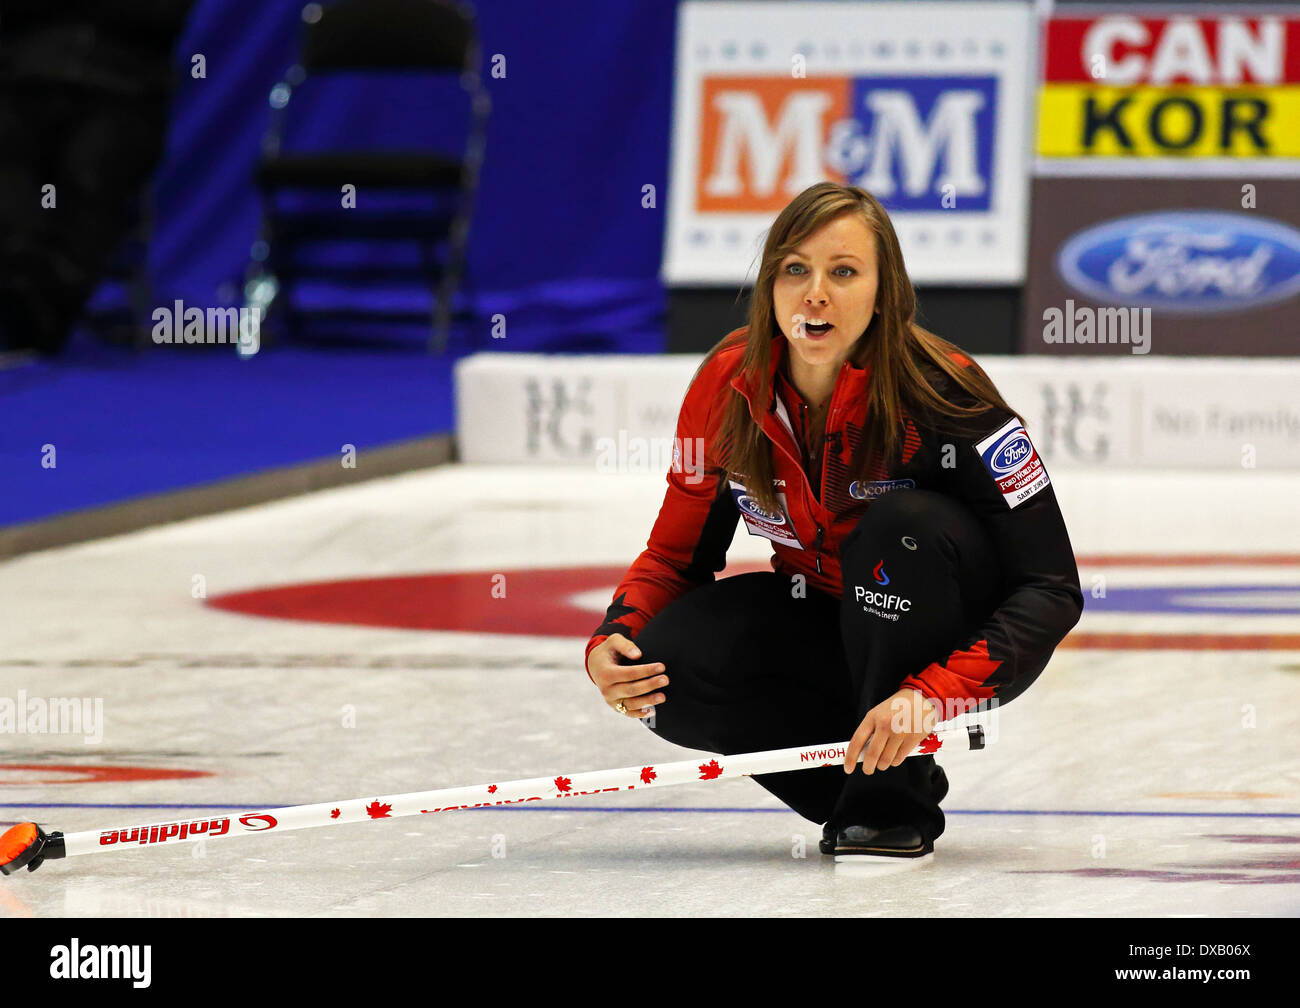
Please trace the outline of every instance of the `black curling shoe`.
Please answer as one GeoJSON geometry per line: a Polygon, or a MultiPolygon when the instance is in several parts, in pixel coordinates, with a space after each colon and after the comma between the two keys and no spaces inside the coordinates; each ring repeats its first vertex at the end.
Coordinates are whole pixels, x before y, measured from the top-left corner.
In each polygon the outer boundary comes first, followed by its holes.
{"type": "Polygon", "coordinates": [[[880,829],[867,826],[849,826],[838,831],[833,848],[828,851],[822,846],[823,853],[833,853],[838,856],[853,855],[904,858],[918,858],[934,852],[933,843],[924,837],[920,831],[910,826],[899,826],[880,829]]]}
{"type": "MultiPolygon", "coordinates": [[[[893,827],[881,830],[863,826],[849,827],[854,833],[846,845],[843,833],[828,822],[823,827],[819,848],[822,855],[847,854],[862,854],[901,857],[920,857],[933,851],[933,843],[924,839],[920,832],[913,827],[893,827]],[[870,850],[841,849],[846,846],[864,845],[869,847],[873,844],[890,849],[870,850]]],[[[930,776],[934,802],[942,802],[949,790],[949,782],[942,768],[936,764],[930,776]]]]}
{"type": "Polygon", "coordinates": [[[880,829],[863,826],[848,827],[844,830],[838,830],[828,823],[823,828],[819,849],[823,855],[852,855],[902,857],[920,857],[933,852],[933,842],[926,841],[920,832],[912,827],[903,826],[880,829]]]}

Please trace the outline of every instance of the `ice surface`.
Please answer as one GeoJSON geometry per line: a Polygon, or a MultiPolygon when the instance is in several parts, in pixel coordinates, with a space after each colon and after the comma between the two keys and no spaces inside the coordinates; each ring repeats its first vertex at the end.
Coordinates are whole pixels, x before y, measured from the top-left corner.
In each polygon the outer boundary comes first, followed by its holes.
{"type": "MultiPolygon", "coordinates": [[[[1300,632],[1292,600],[1300,581],[1300,546],[1294,522],[1300,475],[1136,473],[1053,470],[1087,591],[1101,573],[1108,584],[1277,585],[1277,614],[1087,613],[1078,631],[1260,635],[1257,650],[1061,649],[1037,684],[1002,715],[997,743],[981,753],[949,755],[948,827],[930,864],[870,874],[817,854],[818,831],[749,781],[726,781],[522,808],[461,812],[68,859],[0,881],[0,912],[11,916],[372,915],[850,915],[854,916],[1293,915],[1300,911],[1300,719],[1294,703],[1300,652],[1267,647],[1266,635],[1300,632]],[[1242,564],[1088,566],[1088,556],[1242,554],[1242,564]]],[[[261,618],[216,610],[195,597],[198,576],[207,595],[309,581],[451,571],[482,571],[485,597],[493,574],[533,567],[627,565],[643,546],[662,495],[662,476],[600,474],[587,469],[449,466],[18,558],[0,564],[0,697],[80,697],[102,699],[103,741],[68,733],[4,736],[4,818],[71,831],[676,759],[690,755],[605,709],[581,668],[582,639],[378,628],[261,618]],[[83,766],[200,770],[211,776],[157,780],[84,781],[83,766]]],[[[612,584],[589,584],[582,593],[595,625],[612,584]]],[[[763,560],[765,542],[737,533],[734,559],[763,560]]]]}

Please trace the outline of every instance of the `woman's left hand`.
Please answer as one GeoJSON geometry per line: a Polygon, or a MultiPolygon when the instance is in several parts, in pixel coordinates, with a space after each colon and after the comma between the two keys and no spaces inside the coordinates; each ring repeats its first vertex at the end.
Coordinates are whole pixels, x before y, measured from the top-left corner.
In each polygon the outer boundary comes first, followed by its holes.
{"type": "Polygon", "coordinates": [[[906,687],[869,711],[855,732],[847,749],[844,766],[845,774],[852,773],[861,751],[863,772],[868,775],[900,764],[932,730],[937,721],[937,711],[933,703],[916,690],[906,687]]]}

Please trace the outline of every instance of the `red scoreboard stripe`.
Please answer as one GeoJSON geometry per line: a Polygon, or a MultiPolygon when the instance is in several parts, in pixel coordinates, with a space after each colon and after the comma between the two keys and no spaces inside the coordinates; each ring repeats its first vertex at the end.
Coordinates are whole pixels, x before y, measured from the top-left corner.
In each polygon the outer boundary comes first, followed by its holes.
{"type": "MultiPolygon", "coordinates": [[[[1165,30],[1173,19],[1133,18],[1125,14],[1110,18],[1054,18],[1046,23],[1045,38],[1044,81],[1050,83],[1083,82],[1101,85],[1107,82],[1093,78],[1090,60],[1093,54],[1084,52],[1084,42],[1088,32],[1094,25],[1107,21],[1135,21],[1146,28],[1148,39],[1139,45],[1113,41],[1102,54],[1109,63],[1131,54],[1142,54],[1146,63],[1144,75],[1135,83],[1147,83],[1151,62],[1165,30]]],[[[1209,80],[1199,82],[1177,77],[1172,83],[1225,84],[1218,72],[1220,29],[1225,22],[1238,21],[1247,26],[1252,36],[1257,35],[1262,18],[1196,18],[1214,72],[1209,80]]],[[[1284,22],[1282,50],[1282,80],[1268,83],[1300,82],[1300,19],[1276,19],[1284,22]]],[[[1242,83],[1257,83],[1248,64],[1244,64],[1242,83]]]]}

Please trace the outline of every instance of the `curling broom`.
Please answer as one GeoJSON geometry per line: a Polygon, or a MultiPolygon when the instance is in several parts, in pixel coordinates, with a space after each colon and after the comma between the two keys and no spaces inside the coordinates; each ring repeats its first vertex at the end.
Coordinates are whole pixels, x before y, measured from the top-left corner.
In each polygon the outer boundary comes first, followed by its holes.
{"type": "MultiPolygon", "coordinates": [[[[845,760],[848,742],[819,746],[783,749],[625,768],[594,771],[377,797],[285,807],[228,817],[175,819],[153,824],[67,833],[47,832],[33,822],[18,823],[0,836],[0,872],[9,876],[25,866],[32,872],[46,860],[211,839],[256,835],[344,823],[637,790],[697,781],[708,781],[837,765],[845,760]]],[[[985,744],[984,730],[976,724],[931,731],[910,755],[931,754],[943,749],[983,749],[985,744]]]]}

